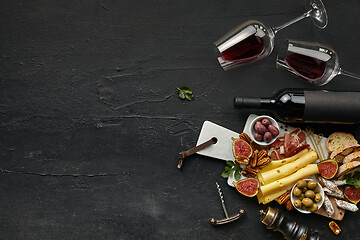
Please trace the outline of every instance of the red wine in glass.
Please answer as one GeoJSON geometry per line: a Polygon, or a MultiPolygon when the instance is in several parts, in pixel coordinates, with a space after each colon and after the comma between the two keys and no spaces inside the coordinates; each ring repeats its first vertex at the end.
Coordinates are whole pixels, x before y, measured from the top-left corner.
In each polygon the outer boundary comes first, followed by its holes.
{"type": "Polygon", "coordinates": [[[336,53],[331,47],[314,42],[308,42],[291,40],[287,40],[282,46],[279,51],[277,59],[277,66],[290,72],[300,77],[307,82],[316,86],[321,86],[326,84],[332,80],[335,77],[340,74],[360,80],[360,76],[356,74],[346,71],[340,67],[338,55],[336,53]]]}
{"type": "Polygon", "coordinates": [[[274,27],[267,27],[261,21],[251,20],[246,22],[232,30],[215,42],[215,45],[218,51],[218,61],[223,69],[226,70],[239,66],[258,61],[270,55],[274,47],[274,39],[277,32],[305,18],[310,18],[314,24],[320,28],[325,28],[328,22],[325,8],[321,0],[306,0],[306,5],[307,11],[301,15],[281,25],[274,27]]]}
{"type": "Polygon", "coordinates": [[[311,81],[315,81],[319,79],[324,75],[326,68],[326,62],[317,58],[300,54],[298,53],[290,53],[286,56],[285,61],[285,63],[293,70],[301,75],[302,77],[311,81]]]}
{"type": "Polygon", "coordinates": [[[257,57],[263,52],[264,48],[264,42],[262,38],[254,34],[237,43],[223,52],[221,54],[221,59],[225,61],[229,61],[246,62],[251,60],[257,57]]]}

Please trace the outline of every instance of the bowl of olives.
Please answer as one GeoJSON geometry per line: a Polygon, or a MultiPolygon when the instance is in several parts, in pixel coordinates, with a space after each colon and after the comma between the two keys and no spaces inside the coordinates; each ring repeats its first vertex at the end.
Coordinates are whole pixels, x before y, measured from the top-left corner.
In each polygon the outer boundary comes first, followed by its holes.
{"type": "Polygon", "coordinates": [[[264,146],[272,144],[276,140],[279,135],[279,126],[276,120],[269,116],[263,115],[255,118],[250,124],[250,137],[253,141],[259,145],[264,146]]]}
{"type": "Polygon", "coordinates": [[[316,211],[321,208],[324,201],[324,192],[322,186],[316,181],[312,179],[301,179],[295,184],[291,190],[291,200],[292,204],[299,212],[308,214],[316,211]]]}

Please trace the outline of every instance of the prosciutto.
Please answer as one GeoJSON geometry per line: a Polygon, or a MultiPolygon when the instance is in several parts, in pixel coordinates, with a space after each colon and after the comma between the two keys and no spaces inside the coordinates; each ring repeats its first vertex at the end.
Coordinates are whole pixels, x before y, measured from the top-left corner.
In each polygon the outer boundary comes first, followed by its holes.
{"type": "Polygon", "coordinates": [[[273,160],[282,159],[289,157],[290,157],[303,150],[303,149],[310,148],[310,146],[306,141],[306,136],[304,132],[299,128],[296,128],[296,129],[289,133],[285,133],[283,137],[279,137],[270,147],[268,154],[273,160]]]}

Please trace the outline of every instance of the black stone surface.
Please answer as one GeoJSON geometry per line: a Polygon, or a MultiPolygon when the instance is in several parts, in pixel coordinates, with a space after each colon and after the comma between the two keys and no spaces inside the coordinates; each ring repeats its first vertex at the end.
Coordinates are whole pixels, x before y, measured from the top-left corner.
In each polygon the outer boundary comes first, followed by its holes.
{"type": "MultiPolygon", "coordinates": [[[[360,1],[355,0],[341,1],[329,0],[325,2],[329,17],[329,26],[323,30],[318,29],[307,19],[278,33],[273,54],[262,62],[229,72],[224,72],[217,63],[213,42],[236,25],[250,19],[257,19],[271,26],[278,25],[305,12],[304,1],[231,1],[185,1],[163,0],[114,1],[106,0],[68,1],[3,1],[0,8],[0,121],[0,239],[249,239],[281,239],[281,235],[265,229],[259,220],[259,210],[266,207],[257,204],[257,199],[243,197],[230,187],[220,175],[225,165],[223,161],[195,155],[186,160],[182,170],[176,169],[178,152],[195,146],[203,121],[209,120],[238,132],[242,130],[249,112],[232,109],[233,96],[270,96],[279,89],[289,87],[310,87],[286,72],[276,69],[275,62],[279,44],[286,39],[298,39],[325,43],[337,50],[341,64],[347,71],[359,72],[360,1]],[[216,180],[221,184],[229,213],[233,214],[243,207],[247,213],[241,220],[219,227],[213,227],[209,222],[210,217],[223,218],[223,213],[215,185],[216,180]],[[183,85],[191,87],[196,99],[190,102],[178,98],[176,88],[183,85]]],[[[359,213],[346,213],[344,221],[338,222],[343,232],[337,237],[329,230],[327,218],[315,215],[304,215],[294,211],[286,214],[291,218],[318,229],[324,239],[360,239],[359,213]]],[[[360,82],[344,76],[339,76],[321,89],[338,90],[360,90],[360,82]]],[[[326,136],[335,131],[350,131],[360,140],[359,125],[321,125],[311,125],[326,136]]]]}

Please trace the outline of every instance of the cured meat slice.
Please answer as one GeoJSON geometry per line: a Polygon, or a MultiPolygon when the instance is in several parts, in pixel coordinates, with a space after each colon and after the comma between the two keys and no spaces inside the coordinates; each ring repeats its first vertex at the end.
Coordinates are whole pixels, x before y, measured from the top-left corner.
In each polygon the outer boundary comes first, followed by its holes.
{"type": "Polygon", "coordinates": [[[286,134],[285,132],[284,139],[285,137],[284,143],[285,157],[290,157],[294,155],[302,150],[306,148],[310,148],[306,141],[306,136],[304,132],[299,128],[297,128],[289,134],[286,134]]]}
{"type": "Polygon", "coordinates": [[[273,160],[286,158],[294,155],[304,149],[309,148],[310,148],[309,144],[307,144],[306,140],[306,136],[304,132],[299,128],[296,129],[289,133],[285,133],[283,137],[278,138],[270,147],[269,153],[268,154],[273,160]]]}
{"type": "Polygon", "coordinates": [[[276,139],[276,140],[273,144],[272,143],[268,152],[268,154],[272,160],[284,159],[285,158],[284,149],[284,137],[280,137],[276,139]]]}

